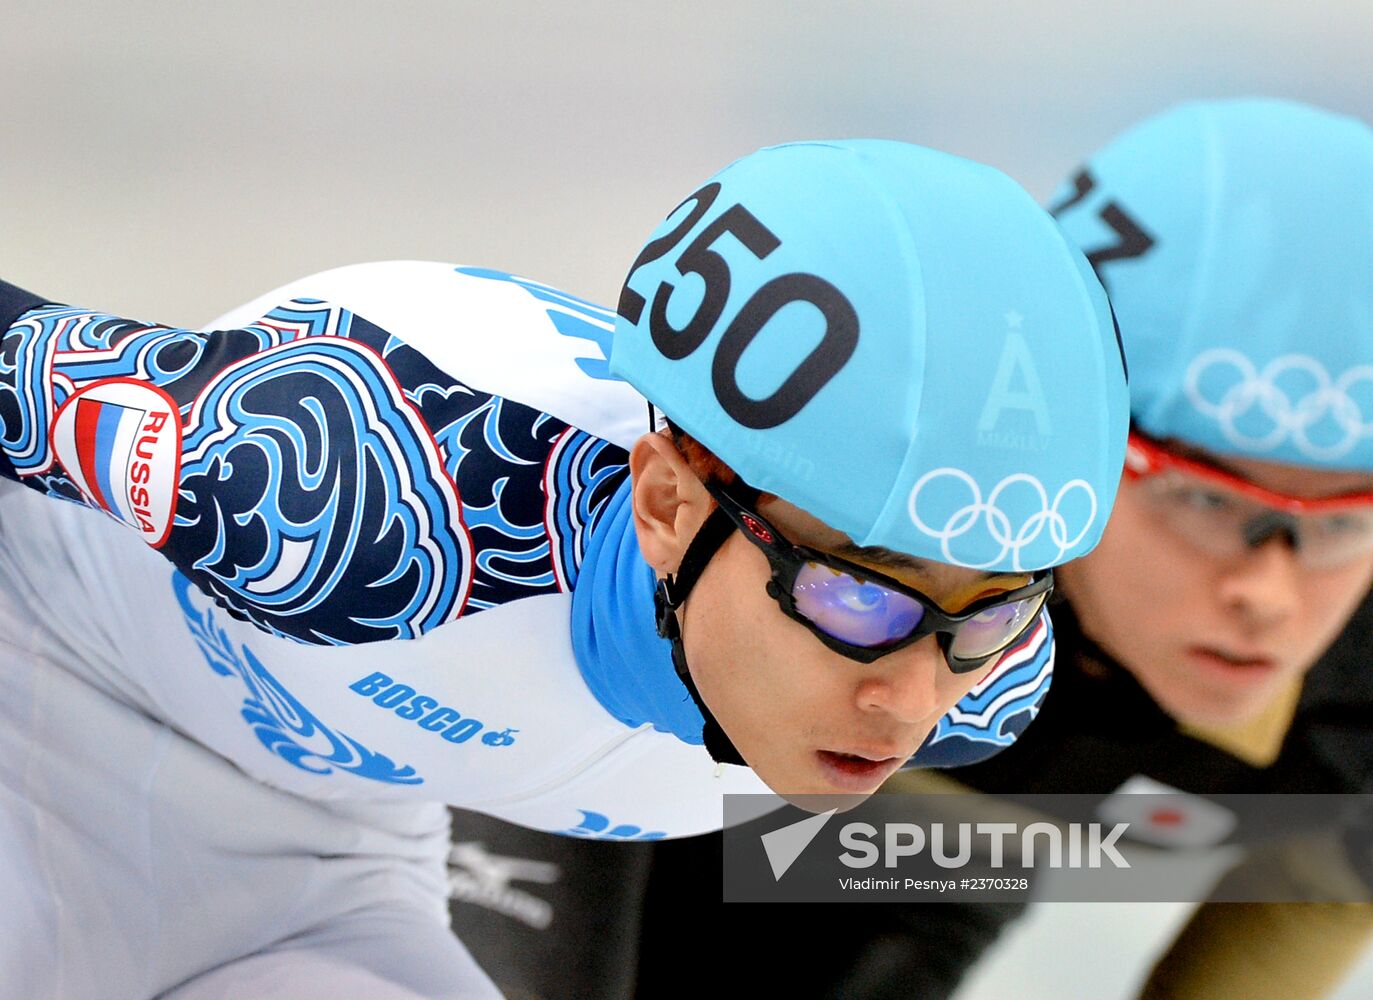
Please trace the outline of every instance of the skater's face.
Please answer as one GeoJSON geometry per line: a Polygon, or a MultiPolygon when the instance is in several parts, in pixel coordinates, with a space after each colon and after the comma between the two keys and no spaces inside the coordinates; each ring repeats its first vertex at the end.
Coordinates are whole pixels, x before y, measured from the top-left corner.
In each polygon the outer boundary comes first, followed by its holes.
{"type": "MultiPolygon", "coordinates": [[[[995,657],[983,668],[964,673],[951,672],[933,635],[864,664],[827,647],[804,625],[784,615],[767,589],[772,573],[765,553],[735,530],[710,561],[678,614],[689,669],[701,696],[745,760],[771,788],[784,795],[870,794],[920,747],[939,719],[993,669],[995,657]]],[[[715,505],[700,478],[665,435],[645,435],[632,453],[636,529],[644,556],[660,577],[676,570],[684,552],[715,505]]],[[[762,500],[758,510],[792,543],[838,556],[917,589],[952,613],[980,598],[1014,589],[1028,582],[1025,575],[997,575],[856,547],[848,538],[792,504],[775,498],[762,500]]]]}
{"type": "Polygon", "coordinates": [[[1103,541],[1092,554],[1060,569],[1059,578],[1085,633],[1127,669],[1166,711],[1181,721],[1197,726],[1237,724],[1255,718],[1287,694],[1294,695],[1298,682],[1344,627],[1373,582],[1373,509],[1366,504],[1306,511],[1288,502],[1285,512],[1263,502],[1255,487],[1301,501],[1373,490],[1373,478],[1367,474],[1218,456],[1192,450],[1179,456],[1208,467],[1189,472],[1178,466],[1123,480],[1103,541]],[[1235,478],[1231,485],[1209,473],[1213,468],[1235,478]]]}

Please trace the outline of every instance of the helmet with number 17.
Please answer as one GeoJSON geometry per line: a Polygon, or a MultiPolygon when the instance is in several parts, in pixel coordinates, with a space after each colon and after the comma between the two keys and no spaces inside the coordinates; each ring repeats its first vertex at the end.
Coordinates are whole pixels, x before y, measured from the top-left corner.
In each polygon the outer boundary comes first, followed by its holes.
{"type": "Polygon", "coordinates": [[[1118,315],[1131,370],[1131,404],[1135,425],[1152,439],[1177,439],[1213,454],[1331,469],[1373,471],[1373,130],[1361,121],[1291,101],[1249,98],[1188,103],[1132,127],[1094,156],[1059,192],[1053,208],[1065,230],[1100,272],[1118,315]]]}
{"type": "Polygon", "coordinates": [[[1177,720],[1195,726],[1236,726],[1280,707],[1348,623],[1373,580],[1373,129],[1354,119],[1283,99],[1243,98],[1190,102],[1143,121],[1111,141],[1069,179],[1052,203],[1064,231],[1087,255],[1112,297],[1130,370],[1132,427],[1114,521],[1096,552],[1064,571],[1061,579],[1080,628],[1177,720]]]}

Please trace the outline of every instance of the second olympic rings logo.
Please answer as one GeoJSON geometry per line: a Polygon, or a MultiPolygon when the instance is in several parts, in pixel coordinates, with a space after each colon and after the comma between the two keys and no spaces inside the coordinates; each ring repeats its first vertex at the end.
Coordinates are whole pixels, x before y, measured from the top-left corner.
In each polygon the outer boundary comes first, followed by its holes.
{"type": "Polygon", "coordinates": [[[1373,435],[1373,421],[1368,421],[1349,390],[1364,382],[1373,390],[1373,365],[1354,366],[1333,380],[1321,362],[1305,354],[1288,354],[1272,360],[1260,372],[1249,358],[1232,348],[1214,348],[1196,356],[1187,371],[1183,388],[1196,411],[1217,421],[1225,438],[1234,445],[1252,451],[1269,451],[1289,440],[1302,455],[1315,460],[1330,460],[1348,454],[1363,438],[1373,435]],[[1309,391],[1294,400],[1278,383],[1281,377],[1295,375],[1305,376],[1312,383],[1309,391]],[[1237,422],[1255,412],[1255,406],[1271,426],[1265,430],[1242,430],[1237,422]],[[1221,393],[1203,390],[1202,379],[1227,374],[1234,379],[1221,393]],[[1311,430],[1326,421],[1339,433],[1332,442],[1312,441],[1311,430]]]}

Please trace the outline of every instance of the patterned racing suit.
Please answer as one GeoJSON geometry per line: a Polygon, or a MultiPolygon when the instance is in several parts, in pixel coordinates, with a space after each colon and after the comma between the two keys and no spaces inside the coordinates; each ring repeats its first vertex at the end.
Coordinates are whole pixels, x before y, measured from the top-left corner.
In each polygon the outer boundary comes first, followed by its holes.
{"type": "MultiPolygon", "coordinates": [[[[442,996],[491,988],[459,946],[434,943],[444,932],[446,803],[542,830],[626,840],[688,835],[719,827],[722,793],[766,791],[748,768],[715,766],[700,743],[701,720],[652,627],[653,573],[639,554],[630,516],[627,449],[648,424],[646,402],[607,368],[613,314],[548,286],[495,271],[399,261],[350,267],[300,280],[228,314],[202,334],[62,306],[0,283],[0,834],[0,889],[25,902],[0,919],[0,982],[25,997],[152,996],[181,986],[177,997],[232,995],[253,974],[281,985],[286,967],[316,986],[364,973],[374,996],[442,996]]],[[[944,720],[915,763],[974,761],[1009,744],[1031,719],[1052,675],[1048,618],[944,720]]]]}

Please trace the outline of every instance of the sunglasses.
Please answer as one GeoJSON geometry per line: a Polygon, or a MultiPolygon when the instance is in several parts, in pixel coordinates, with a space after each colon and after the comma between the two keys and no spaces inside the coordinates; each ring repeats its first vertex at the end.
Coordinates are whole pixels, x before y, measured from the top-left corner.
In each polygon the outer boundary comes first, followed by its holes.
{"type": "Polygon", "coordinates": [[[1328,497],[1304,498],[1269,490],[1218,467],[1176,453],[1134,430],[1128,438],[1125,477],[1142,481],[1141,497],[1163,525],[1201,550],[1227,558],[1240,555],[1278,536],[1286,536],[1300,565],[1317,569],[1335,567],[1373,550],[1373,491],[1328,497]]]}
{"type": "Polygon", "coordinates": [[[791,543],[778,530],[727,487],[707,481],[706,488],[739,531],[767,557],[772,573],[766,589],[785,615],[806,627],[827,647],[855,661],[869,663],[933,634],[952,672],[960,674],[976,670],[1016,644],[1032,628],[1053,587],[1052,570],[1039,570],[1025,586],[979,599],[957,613],[947,612],[929,597],[899,581],[836,556],[791,543]]]}

